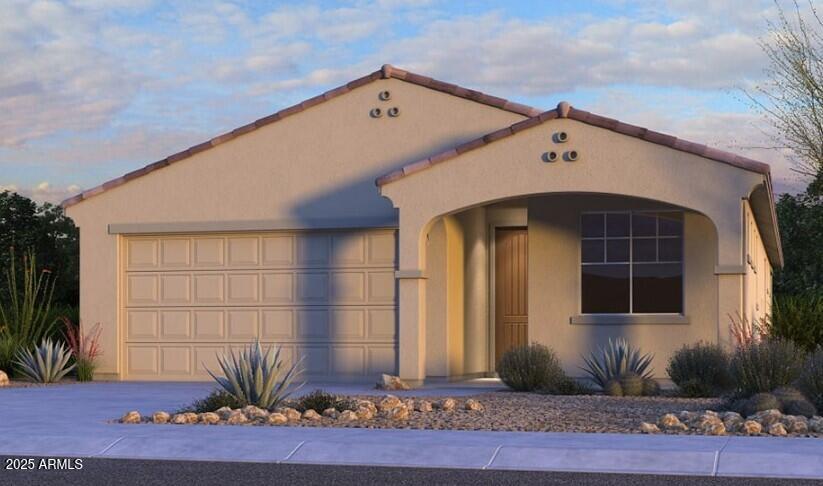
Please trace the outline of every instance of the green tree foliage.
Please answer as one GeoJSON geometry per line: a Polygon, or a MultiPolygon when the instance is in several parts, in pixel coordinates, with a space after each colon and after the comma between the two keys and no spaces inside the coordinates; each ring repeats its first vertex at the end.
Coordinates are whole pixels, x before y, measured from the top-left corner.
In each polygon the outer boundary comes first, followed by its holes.
{"type": "Polygon", "coordinates": [[[777,204],[777,212],[784,252],[785,265],[783,269],[777,269],[774,282],[776,294],[806,294],[823,293],[823,184],[818,185],[813,183],[806,192],[797,195],[783,194],[777,204]]]}
{"type": "MultiPolygon", "coordinates": [[[[72,220],[65,215],[61,207],[46,203],[39,205],[30,199],[15,192],[3,191],[0,195],[0,269],[9,268],[11,255],[9,248],[14,247],[18,256],[31,248],[34,252],[39,266],[51,270],[56,279],[53,302],[57,306],[77,307],[79,299],[79,260],[78,231],[72,220]]],[[[5,281],[0,281],[0,295],[7,295],[5,281]]]]}

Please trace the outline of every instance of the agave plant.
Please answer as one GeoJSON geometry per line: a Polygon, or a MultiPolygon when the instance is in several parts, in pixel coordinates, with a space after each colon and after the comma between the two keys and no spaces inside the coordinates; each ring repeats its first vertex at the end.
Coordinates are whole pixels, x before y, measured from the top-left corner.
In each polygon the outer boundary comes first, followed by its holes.
{"type": "Polygon", "coordinates": [[[624,338],[619,338],[613,341],[610,338],[607,345],[592,353],[589,358],[583,357],[586,366],[581,369],[587,373],[596,384],[603,388],[612,380],[616,380],[626,373],[633,373],[644,379],[652,378],[652,371],[649,367],[653,358],[652,354],[641,355],[639,348],[633,347],[624,338]]]}
{"type": "Polygon", "coordinates": [[[257,406],[261,408],[272,409],[303,385],[302,383],[290,391],[291,383],[302,374],[302,358],[288,367],[281,358],[281,347],[269,347],[264,352],[259,340],[255,340],[241,351],[238,357],[232,349],[229,355],[217,355],[218,363],[225,376],[217,376],[210,370],[206,369],[222,388],[243,403],[257,406]]]}
{"type": "Polygon", "coordinates": [[[32,351],[25,349],[19,350],[15,361],[20,373],[28,380],[40,383],[54,383],[61,379],[76,366],[68,364],[71,357],[70,351],[63,343],[46,338],[32,351]]]}

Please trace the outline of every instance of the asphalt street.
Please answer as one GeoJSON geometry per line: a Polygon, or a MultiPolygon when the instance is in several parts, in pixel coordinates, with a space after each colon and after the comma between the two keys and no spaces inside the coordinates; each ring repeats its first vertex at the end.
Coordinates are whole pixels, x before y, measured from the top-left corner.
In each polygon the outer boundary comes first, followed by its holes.
{"type": "Polygon", "coordinates": [[[821,481],[805,480],[780,480],[764,478],[733,478],[576,473],[413,468],[305,465],[288,464],[186,461],[156,461],[121,459],[82,459],[82,470],[73,459],[49,463],[38,458],[13,458],[3,457],[0,472],[0,485],[131,485],[148,486],[173,484],[198,485],[255,484],[315,485],[356,485],[379,484],[408,485],[476,485],[484,484],[507,485],[539,485],[576,486],[600,485],[640,486],[661,485],[674,486],[721,485],[785,486],[820,485],[821,481]],[[33,459],[34,469],[19,469],[32,465],[32,461],[21,461],[18,459],[33,459]],[[40,469],[48,467],[73,467],[73,469],[40,469]]]}

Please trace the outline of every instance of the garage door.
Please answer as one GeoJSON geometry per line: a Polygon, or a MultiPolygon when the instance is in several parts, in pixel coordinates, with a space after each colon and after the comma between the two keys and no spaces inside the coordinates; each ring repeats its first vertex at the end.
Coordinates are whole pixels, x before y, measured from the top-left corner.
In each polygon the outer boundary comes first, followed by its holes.
{"type": "Polygon", "coordinates": [[[257,337],[263,342],[281,344],[288,359],[303,355],[307,374],[312,378],[361,379],[396,370],[395,237],[394,230],[361,230],[353,231],[332,231],[130,236],[124,239],[122,269],[123,368],[127,380],[177,380],[210,379],[205,369],[218,370],[215,355],[239,347],[257,337]]]}

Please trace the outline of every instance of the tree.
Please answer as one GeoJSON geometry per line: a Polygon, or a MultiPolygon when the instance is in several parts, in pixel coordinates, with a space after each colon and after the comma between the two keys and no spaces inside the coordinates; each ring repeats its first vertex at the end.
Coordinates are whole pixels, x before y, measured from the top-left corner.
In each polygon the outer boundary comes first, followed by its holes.
{"type": "Polygon", "coordinates": [[[767,81],[757,87],[749,97],[764,114],[775,130],[778,146],[792,151],[796,172],[812,179],[812,185],[818,192],[823,184],[820,180],[823,169],[823,20],[809,0],[809,15],[804,15],[804,11],[795,0],[792,18],[778,5],[779,14],[777,22],[769,22],[769,35],[760,43],[771,65],[766,69],[767,81]]]}
{"type": "Polygon", "coordinates": [[[777,212],[780,228],[781,238],[784,243],[784,268],[776,271],[774,285],[775,294],[823,293],[823,199],[808,192],[796,195],[783,194],[777,202],[777,212]]]}
{"type": "MultiPolygon", "coordinates": [[[[65,215],[61,207],[46,203],[39,205],[30,199],[17,193],[3,190],[0,194],[0,269],[9,268],[11,255],[10,248],[15,248],[15,253],[18,257],[31,248],[34,252],[39,266],[49,269],[56,277],[56,284],[54,292],[54,304],[64,306],[77,307],[79,300],[79,246],[78,231],[72,220],[65,215]]],[[[6,282],[4,278],[0,278],[0,295],[5,295],[6,282]]]]}

